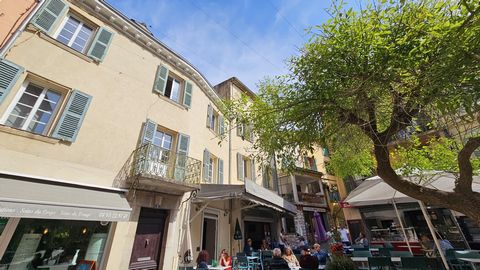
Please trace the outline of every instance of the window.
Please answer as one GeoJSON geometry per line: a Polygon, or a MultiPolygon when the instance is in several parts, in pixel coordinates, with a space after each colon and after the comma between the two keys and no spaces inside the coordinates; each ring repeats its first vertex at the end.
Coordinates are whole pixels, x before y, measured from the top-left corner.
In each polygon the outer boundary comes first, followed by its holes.
{"type": "Polygon", "coordinates": [[[93,28],[87,25],[83,22],[77,19],[71,15],[70,15],[65,18],[62,28],[61,26],[56,37],[57,40],[66,45],[81,53],[85,53],[87,47],[92,37],[94,32],[93,28]]]}
{"type": "Polygon", "coordinates": [[[220,115],[218,111],[214,110],[213,106],[210,103],[207,108],[207,127],[213,131],[217,134],[222,135],[225,133],[225,125],[224,116],[220,115]]]}
{"type": "Polygon", "coordinates": [[[69,13],[69,3],[65,0],[46,0],[45,2],[31,21],[30,23],[43,32],[74,50],[86,55],[98,62],[103,62],[113,37],[113,33],[105,28],[96,26],[92,23],[83,21],[77,18],[80,17],[69,13]]]}
{"type": "Polygon", "coordinates": [[[317,167],[315,158],[313,157],[306,157],[308,156],[304,157],[304,165],[306,169],[308,169],[312,170],[317,171],[317,167]]]}
{"type": "Polygon", "coordinates": [[[223,160],[213,155],[206,149],[204,150],[203,163],[203,179],[205,183],[214,183],[223,184],[223,160]]]}
{"type": "Polygon", "coordinates": [[[239,153],[237,153],[237,175],[239,180],[244,181],[245,179],[255,181],[256,174],[255,173],[255,164],[253,160],[248,157],[244,156],[239,153]]]}
{"type": "Polygon", "coordinates": [[[214,182],[214,173],[213,175],[215,160],[211,155],[209,161],[208,165],[208,169],[207,178],[210,183],[214,182]]]}
{"type": "Polygon", "coordinates": [[[153,143],[155,145],[167,150],[171,150],[172,146],[173,137],[172,135],[161,131],[157,131],[154,136],[153,143]]]}
{"type": "MultiPolygon", "coordinates": [[[[14,128],[42,135],[49,136],[62,140],[71,142],[75,141],[91,101],[92,97],[77,90],[70,90],[66,88],[45,86],[47,85],[29,80],[37,78],[30,74],[24,82],[10,105],[0,120],[1,124],[14,128]],[[60,114],[61,106],[65,99],[66,104],[60,114]],[[59,119],[54,123],[55,118],[59,119]]],[[[0,81],[4,80],[12,86],[18,77],[13,78],[0,75],[0,81]]]]}
{"type": "Polygon", "coordinates": [[[180,81],[170,76],[168,76],[167,82],[164,95],[165,96],[178,103],[180,103],[180,81]]]}
{"type": "Polygon", "coordinates": [[[52,117],[56,111],[61,100],[62,94],[56,91],[36,85],[32,83],[28,83],[28,84],[21,96],[14,107],[9,113],[7,120],[5,121],[5,125],[39,134],[44,135],[48,132],[48,128],[51,124],[54,117],[52,117]]]}
{"type": "Polygon", "coordinates": [[[242,138],[242,140],[246,140],[250,142],[253,142],[254,139],[253,134],[253,125],[249,123],[244,123],[238,120],[237,121],[237,136],[243,137],[242,138]]]}

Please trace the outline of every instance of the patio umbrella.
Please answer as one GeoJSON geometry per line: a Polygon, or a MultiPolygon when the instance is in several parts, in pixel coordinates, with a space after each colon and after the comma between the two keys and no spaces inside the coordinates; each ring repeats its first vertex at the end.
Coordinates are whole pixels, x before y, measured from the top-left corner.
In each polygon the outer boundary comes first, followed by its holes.
{"type": "Polygon", "coordinates": [[[325,241],[327,240],[326,231],[323,224],[320,213],[316,212],[315,211],[314,216],[316,233],[317,237],[317,241],[321,242],[320,243],[325,241]]]}
{"type": "Polygon", "coordinates": [[[192,252],[192,243],[191,238],[190,223],[189,221],[190,219],[191,203],[189,200],[184,208],[182,224],[181,229],[182,227],[181,233],[182,231],[181,237],[182,241],[181,244],[181,248],[179,253],[180,257],[180,264],[183,264],[184,266],[185,267],[193,261],[192,252]]]}

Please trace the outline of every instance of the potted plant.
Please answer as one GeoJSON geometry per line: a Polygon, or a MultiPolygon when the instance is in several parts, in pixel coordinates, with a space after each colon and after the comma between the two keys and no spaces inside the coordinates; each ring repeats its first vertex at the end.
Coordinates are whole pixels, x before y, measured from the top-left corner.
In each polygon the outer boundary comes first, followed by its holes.
{"type": "Polygon", "coordinates": [[[355,270],[357,269],[354,263],[349,257],[343,256],[339,256],[333,255],[333,257],[331,261],[326,265],[326,270],[355,270]]]}

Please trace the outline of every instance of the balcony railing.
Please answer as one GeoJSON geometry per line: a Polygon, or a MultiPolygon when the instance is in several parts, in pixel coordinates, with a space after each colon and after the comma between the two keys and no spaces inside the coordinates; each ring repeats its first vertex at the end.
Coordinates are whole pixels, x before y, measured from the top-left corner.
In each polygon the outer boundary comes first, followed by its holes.
{"type": "Polygon", "coordinates": [[[134,150],[125,164],[118,178],[122,182],[131,183],[138,180],[139,177],[145,178],[151,180],[162,180],[179,184],[196,185],[200,184],[202,161],[189,157],[182,153],[178,153],[161,148],[152,144],[145,144],[134,150]]]}
{"type": "Polygon", "coordinates": [[[312,203],[322,205],[326,205],[326,203],[325,196],[321,195],[312,194],[308,193],[301,193],[299,192],[298,194],[299,202],[310,203],[312,203]]]}

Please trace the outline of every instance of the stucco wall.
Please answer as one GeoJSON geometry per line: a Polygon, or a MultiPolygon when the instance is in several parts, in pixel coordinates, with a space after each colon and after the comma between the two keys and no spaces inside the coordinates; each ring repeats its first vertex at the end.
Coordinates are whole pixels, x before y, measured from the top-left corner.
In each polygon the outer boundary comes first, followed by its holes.
{"type": "Polygon", "coordinates": [[[0,49],[5,45],[7,41],[18,28],[24,20],[33,10],[37,4],[37,1],[33,0],[0,0],[0,49]]]}

